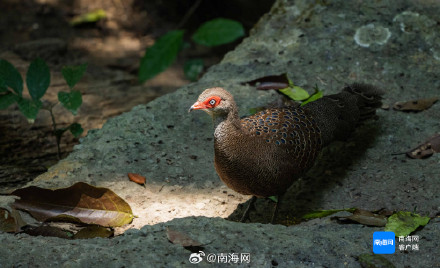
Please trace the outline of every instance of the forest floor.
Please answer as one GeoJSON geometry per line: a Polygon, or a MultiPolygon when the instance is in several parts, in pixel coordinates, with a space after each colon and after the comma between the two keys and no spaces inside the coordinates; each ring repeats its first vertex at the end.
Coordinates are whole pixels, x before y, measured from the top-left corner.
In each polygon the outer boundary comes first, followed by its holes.
{"type": "MultiPolygon", "coordinates": [[[[237,43],[214,49],[197,46],[184,50],[173,65],[161,74],[143,84],[138,83],[137,74],[140,60],[146,48],[152,45],[157,37],[177,27],[183,26],[190,32],[205,20],[221,16],[241,16],[233,13],[231,8],[211,8],[202,2],[199,6],[183,3],[152,1],[121,1],[97,0],[92,2],[83,0],[62,1],[50,0],[31,0],[21,1],[9,0],[0,2],[0,9],[4,10],[0,24],[0,57],[12,63],[24,77],[30,62],[38,56],[48,62],[51,72],[51,84],[43,100],[53,103],[57,102],[57,92],[69,90],[61,75],[61,68],[66,65],[88,63],[88,68],[84,77],[76,87],[83,94],[83,103],[76,117],[57,104],[54,111],[58,127],[65,127],[74,122],[80,123],[84,129],[83,137],[91,129],[101,128],[107,119],[128,111],[138,104],[144,104],[162,95],[169,93],[190,82],[183,74],[183,65],[186,59],[197,57],[204,59],[205,69],[220,61],[225,52],[233,48],[237,43]],[[105,9],[106,18],[94,23],[73,27],[69,23],[74,17],[98,9],[105,9]],[[191,15],[189,11],[192,7],[196,7],[195,12],[191,15]]],[[[50,115],[47,111],[41,111],[33,124],[28,123],[15,104],[0,112],[0,189],[5,190],[25,184],[58,162],[56,141],[53,132],[50,115]]],[[[61,141],[61,158],[65,158],[79,141],[69,133],[65,133],[61,141]]],[[[252,16],[242,17],[243,23],[248,30],[269,7],[271,2],[258,5],[258,12],[252,12],[252,16]]]]}

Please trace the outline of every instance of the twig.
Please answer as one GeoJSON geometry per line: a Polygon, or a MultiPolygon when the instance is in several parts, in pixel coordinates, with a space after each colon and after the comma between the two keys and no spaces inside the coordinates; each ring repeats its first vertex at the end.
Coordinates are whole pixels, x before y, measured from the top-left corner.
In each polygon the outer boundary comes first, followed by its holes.
{"type": "Polygon", "coordinates": [[[391,153],[391,155],[402,155],[408,153],[406,152],[398,152],[394,153],[391,153]]]}
{"type": "Polygon", "coordinates": [[[191,7],[178,24],[176,28],[177,29],[181,28],[187,21],[192,15],[198,7],[201,4],[202,0],[197,0],[191,7]]]}
{"type": "Polygon", "coordinates": [[[43,107],[43,109],[47,110],[50,114],[52,121],[53,129],[53,133],[56,138],[57,148],[57,155],[59,161],[61,159],[61,155],[60,146],[61,135],[58,134],[57,131],[55,118],[53,113],[53,109],[56,105],[58,103],[54,103],[56,104],[51,105],[48,107],[43,107]]]}

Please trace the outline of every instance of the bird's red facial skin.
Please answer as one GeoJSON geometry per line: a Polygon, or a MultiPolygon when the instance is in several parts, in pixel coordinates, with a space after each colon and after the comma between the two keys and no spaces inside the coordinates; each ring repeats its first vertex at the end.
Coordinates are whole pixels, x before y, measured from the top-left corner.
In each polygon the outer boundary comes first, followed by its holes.
{"type": "Polygon", "coordinates": [[[201,102],[198,101],[191,106],[190,111],[195,110],[206,109],[210,109],[215,107],[220,104],[221,100],[222,99],[218,96],[212,96],[208,98],[205,101],[201,102]]]}
{"type": "Polygon", "coordinates": [[[205,105],[205,109],[208,109],[213,108],[220,104],[221,100],[221,98],[217,96],[213,96],[208,98],[202,103],[205,105]]]}

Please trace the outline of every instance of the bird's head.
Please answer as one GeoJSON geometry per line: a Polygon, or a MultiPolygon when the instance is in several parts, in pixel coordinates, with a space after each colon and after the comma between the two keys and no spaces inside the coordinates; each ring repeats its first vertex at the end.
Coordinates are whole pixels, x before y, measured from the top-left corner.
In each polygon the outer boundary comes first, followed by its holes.
{"type": "Polygon", "coordinates": [[[236,112],[236,105],[233,96],[229,92],[224,89],[219,87],[214,87],[216,88],[211,88],[207,89],[200,94],[197,101],[190,107],[189,112],[193,110],[203,110],[209,114],[214,117],[219,116],[226,116],[232,111],[236,112]]]}

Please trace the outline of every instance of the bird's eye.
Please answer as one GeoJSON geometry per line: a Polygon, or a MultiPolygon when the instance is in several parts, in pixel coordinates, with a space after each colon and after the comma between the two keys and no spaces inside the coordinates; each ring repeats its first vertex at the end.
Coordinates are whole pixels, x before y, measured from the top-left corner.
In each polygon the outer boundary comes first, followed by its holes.
{"type": "Polygon", "coordinates": [[[206,106],[206,108],[210,109],[215,107],[219,105],[221,101],[221,98],[218,96],[211,96],[211,97],[204,101],[204,103],[206,106]]]}

